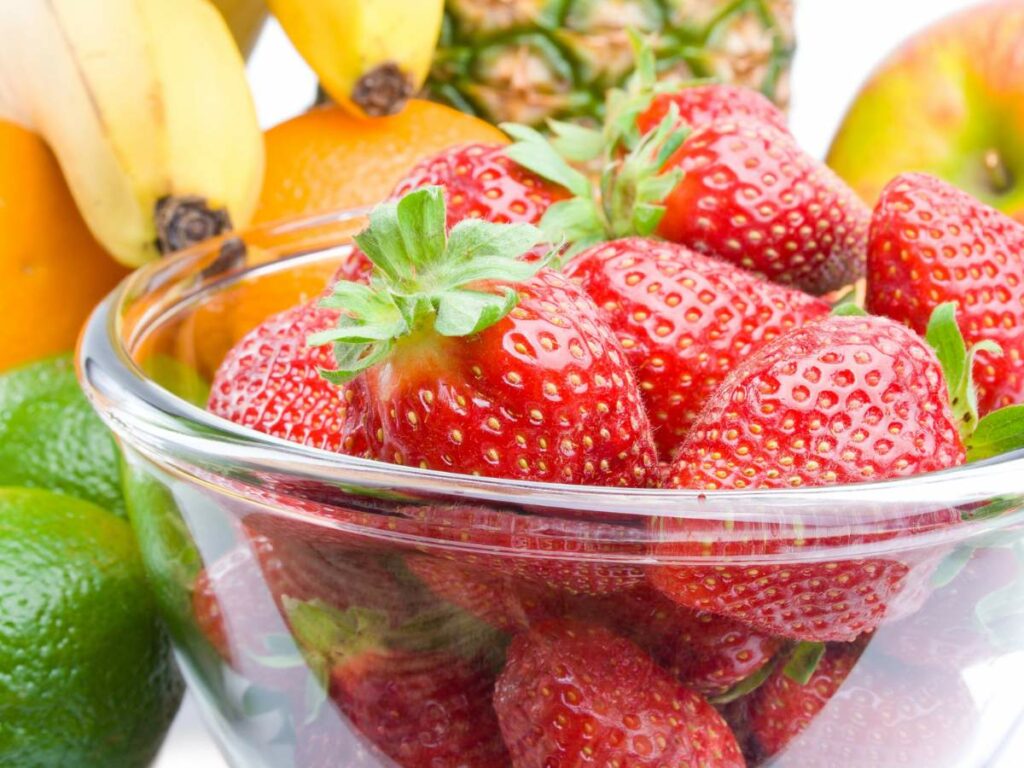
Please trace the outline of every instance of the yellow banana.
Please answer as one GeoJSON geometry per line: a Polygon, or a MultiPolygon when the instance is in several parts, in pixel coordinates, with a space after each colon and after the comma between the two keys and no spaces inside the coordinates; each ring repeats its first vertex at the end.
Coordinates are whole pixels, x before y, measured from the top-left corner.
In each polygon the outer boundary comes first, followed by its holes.
{"type": "Polygon", "coordinates": [[[0,119],[10,119],[39,134],[54,151],[80,211],[95,237],[122,263],[133,266],[248,221],[258,200],[263,170],[263,142],[240,54],[223,19],[208,0],[5,0],[0,19],[0,119]]]}
{"type": "Polygon", "coordinates": [[[440,32],[445,0],[267,0],[270,8],[296,47],[317,74],[325,90],[339,105],[360,116],[380,116],[394,114],[401,110],[408,98],[418,91],[427,76],[440,32]]]}
{"type": "Polygon", "coordinates": [[[214,5],[218,7],[228,24],[243,55],[248,56],[252,49],[264,24],[268,13],[265,0],[212,0],[214,5]]]}

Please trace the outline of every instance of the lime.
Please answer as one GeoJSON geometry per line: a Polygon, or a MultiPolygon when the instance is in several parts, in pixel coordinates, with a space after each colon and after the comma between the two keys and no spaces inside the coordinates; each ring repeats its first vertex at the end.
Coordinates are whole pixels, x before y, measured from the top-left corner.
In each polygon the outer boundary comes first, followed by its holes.
{"type": "Polygon", "coordinates": [[[121,490],[119,453],[112,436],[92,409],[78,385],[71,356],[59,356],[30,364],[0,375],[0,486],[21,486],[42,488],[87,500],[122,516],[126,515],[121,490]]]}
{"type": "Polygon", "coordinates": [[[101,508],[81,500],[36,489],[0,488],[0,765],[24,768],[115,768],[145,766],[154,757],[179,705],[182,688],[129,525],[101,508]]]}

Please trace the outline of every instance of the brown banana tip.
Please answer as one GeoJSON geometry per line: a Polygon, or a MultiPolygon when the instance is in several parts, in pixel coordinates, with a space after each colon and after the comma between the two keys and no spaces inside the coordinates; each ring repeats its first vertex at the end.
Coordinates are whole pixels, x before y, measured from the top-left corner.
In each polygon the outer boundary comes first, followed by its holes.
{"type": "Polygon", "coordinates": [[[352,91],[351,99],[367,116],[376,117],[394,115],[402,110],[415,91],[415,86],[407,74],[402,71],[395,62],[385,62],[365,73],[358,81],[352,91]]]}
{"type": "Polygon", "coordinates": [[[206,199],[198,196],[165,196],[156,202],[154,217],[157,233],[157,245],[161,255],[184,249],[208,239],[222,234],[232,229],[230,216],[226,209],[211,209],[206,199]]]}

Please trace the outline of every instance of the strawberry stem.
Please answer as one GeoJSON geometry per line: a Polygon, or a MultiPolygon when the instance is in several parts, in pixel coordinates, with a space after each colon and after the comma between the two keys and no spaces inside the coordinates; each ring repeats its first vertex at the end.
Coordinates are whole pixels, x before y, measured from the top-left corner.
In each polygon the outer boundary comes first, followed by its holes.
{"type": "Polygon", "coordinates": [[[480,332],[505,317],[517,303],[519,297],[512,285],[534,276],[549,259],[527,262],[520,258],[541,241],[541,231],[527,224],[496,224],[473,219],[458,222],[449,233],[446,229],[446,205],[442,188],[428,187],[411,192],[396,202],[383,203],[371,212],[369,227],[354,238],[375,267],[369,284],[339,281],[319,306],[342,311],[337,327],[312,335],[307,342],[312,346],[333,344],[338,369],[320,373],[331,382],[343,383],[388,357],[398,339],[423,331],[431,331],[441,336],[460,337],[480,332]]]}
{"type": "Polygon", "coordinates": [[[801,642],[794,649],[782,672],[785,676],[801,685],[806,685],[810,680],[825,653],[826,648],[824,643],[816,642],[801,642]]]}

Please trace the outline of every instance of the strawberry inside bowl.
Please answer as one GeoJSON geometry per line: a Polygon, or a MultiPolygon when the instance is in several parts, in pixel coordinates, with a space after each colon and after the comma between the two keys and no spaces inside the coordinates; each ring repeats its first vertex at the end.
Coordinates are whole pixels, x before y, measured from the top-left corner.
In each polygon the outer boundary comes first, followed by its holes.
{"type": "Polygon", "coordinates": [[[516,768],[604,766],[947,766],[993,764],[1024,711],[1017,692],[1024,675],[1023,561],[1017,556],[1024,520],[1024,453],[997,451],[962,424],[979,415],[948,394],[950,349],[937,318],[938,353],[907,327],[885,319],[830,314],[830,305],[787,285],[764,285],[740,269],[679,245],[625,238],[570,255],[558,271],[523,229],[445,231],[443,196],[423,194],[414,207],[428,234],[406,250],[417,269],[401,274],[389,241],[414,206],[373,214],[343,212],[266,228],[185,252],[135,272],[94,314],[79,346],[80,376],[94,404],[122,440],[129,508],[151,579],[188,680],[231,759],[242,765],[516,768]],[[352,283],[332,283],[340,266],[368,259],[382,271],[369,283],[361,267],[352,283]],[[475,262],[456,261],[472,245],[475,262]]]}

